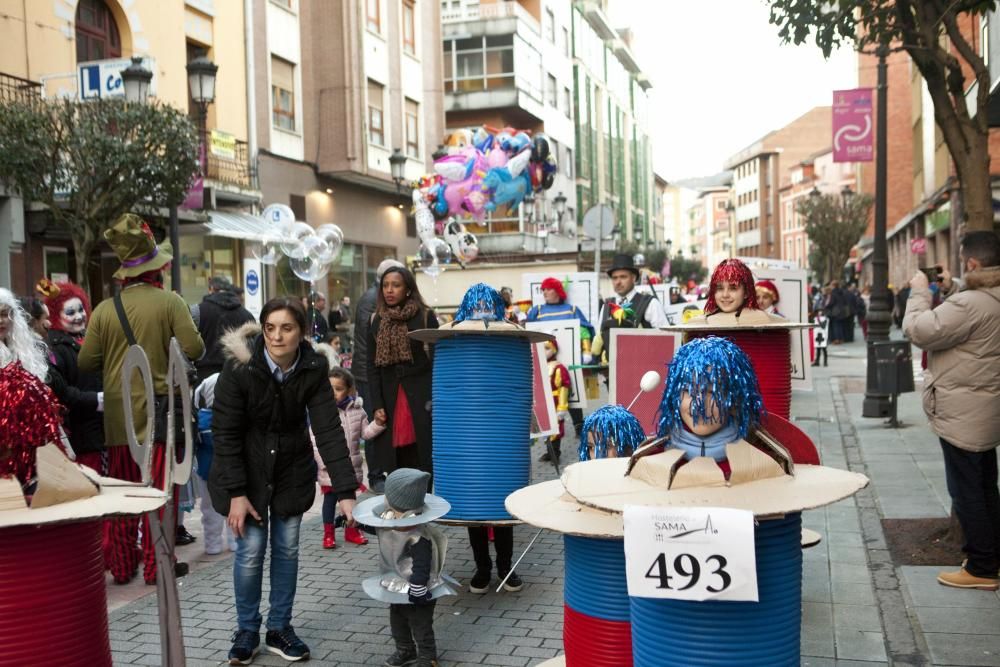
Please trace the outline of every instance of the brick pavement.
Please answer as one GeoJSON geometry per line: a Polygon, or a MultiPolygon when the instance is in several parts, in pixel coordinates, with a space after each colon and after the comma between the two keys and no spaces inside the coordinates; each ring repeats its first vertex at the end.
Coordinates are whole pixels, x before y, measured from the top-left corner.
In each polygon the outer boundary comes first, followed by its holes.
{"type": "MultiPolygon", "coordinates": [[[[863,343],[831,348],[829,369],[815,369],[814,392],[794,392],[792,414],[798,425],[815,439],[825,465],[862,471],[872,477],[872,485],[854,498],[804,514],[804,524],[822,533],[824,542],[804,553],[802,645],[802,664],[811,667],[897,665],[1000,665],[1000,596],[992,593],[946,589],[933,580],[938,568],[896,568],[889,562],[879,522],[882,517],[945,516],[948,502],[936,443],[920,410],[919,393],[903,395],[899,413],[907,427],[893,430],[859,416],[865,370],[863,343]]],[[[561,652],[563,542],[559,536],[544,531],[518,569],[527,584],[522,592],[444,598],[439,604],[435,625],[443,665],[534,665],[561,652]]],[[[385,605],[368,599],[360,590],[360,579],[375,570],[375,548],[341,544],[331,553],[320,548],[321,527],[314,513],[303,523],[299,584],[293,624],[312,649],[314,665],[378,665],[392,650],[385,605]]],[[[231,556],[211,558],[180,583],[188,665],[218,665],[225,657],[236,618],[232,607],[231,556]]],[[[115,665],[159,664],[159,639],[155,596],[138,587],[145,596],[116,608],[110,615],[115,665]]],[[[448,572],[465,583],[475,570],[463,528],[446,528],[450,541],[448,572]]],[[[515,557],[533,536],[535,530],[525,527],[515,530],[515,557]]],[[[554,478],[552,467],[538,465],[534,481],[554,478]]],[[[284,665],[278,657],[262,653],[253,664],[284,665]]],[[[200,542],[184,549],[192,557],[200,548],[200,542]]],[[[197,521],[189,521],[188,528],[197,533],[197,521]]]]}

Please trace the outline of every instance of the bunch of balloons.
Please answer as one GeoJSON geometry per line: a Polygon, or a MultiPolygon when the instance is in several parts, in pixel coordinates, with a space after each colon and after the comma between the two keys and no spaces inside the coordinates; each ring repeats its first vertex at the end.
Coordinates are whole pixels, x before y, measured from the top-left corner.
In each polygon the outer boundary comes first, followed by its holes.
{"type": "Polygon", "coordinates": [[[325,224],[315,228],[304,222],[296,221],[294,214],[290,207],[280,204],[271,204],[263,212],[262,216],[273,224],[274,234],[262,239],[259,245],[252,248],[252,256],[265,265],[276,265],[284,254],[288,259],[290,268],[295,275],[306,282],[314,283],[326,276],[332,263],[338,258],[343,247],[344,237],[342,230],[336,224],[325,224]]]}
{"type": "Polygon", "coordinates": [[[453,256],[463,262],[473,260],[478,254],[478,241],[459,219],[464,218],[482,221],[486,214],[505,208],[509,211],[516,209],[528,193],[536,193],[551,188],[557,169],[557,161],[546,136],[508,127],[500,130],[486,126],[455,131],[446,140],[446,154],[435,159],[434,173],[423,176],[414,184],[413,199],[418,235],[422,241],[420,251],[424,271],[433,276],[438,275],[453,256]],[[438,233],[444,233],[444,240],[437,237],[438,233]]]}

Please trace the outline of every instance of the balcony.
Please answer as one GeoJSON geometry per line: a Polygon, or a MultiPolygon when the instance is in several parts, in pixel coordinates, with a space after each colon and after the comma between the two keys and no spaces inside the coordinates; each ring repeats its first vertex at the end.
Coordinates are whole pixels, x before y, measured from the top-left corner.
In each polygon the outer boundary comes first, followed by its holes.
{"type": "Polygon", "coordinates": [[[477,2],[466,2],[458,7],[447,7],[442,2],[441,19],[443,25],[473,21],[515,18],[522,20],[530,26],[535,33],[541,34],[540,21],[531,14],[517,2],[508,0],[484,4],[477,2]]]}
{"type": "Polygon", "coordinates": [[[236,140],[231,155],[224,151],[209,150],[206,156],[206,177],[219,183],[245,189],[251,189],[253,185],[253,174],[251,166],[247,142],[236,140]]]}
{"type": "Polygon", "coordinates": [[[43,84],[4,73],[0,73],[0,103],[19,102],[30,102],[42,99],[42,85],[43,84]]]}

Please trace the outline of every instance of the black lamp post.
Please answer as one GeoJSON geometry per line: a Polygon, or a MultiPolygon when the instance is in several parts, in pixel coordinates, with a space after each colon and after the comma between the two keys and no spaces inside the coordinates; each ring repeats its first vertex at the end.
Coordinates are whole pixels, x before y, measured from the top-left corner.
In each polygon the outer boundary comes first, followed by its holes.
{"type": "MultiPolygon", "coordinates": [[[[203,55],[191,60],[186,66],[189,90],[192,101],[198,106],[198,118],[200,141],[199,164],[203,178],[207,173],[207,107],[214,102],[216,85],[217,65],[203,55]]],[[[179,226],[175,206],[171,210],[171,240],[175,253],[180,253],[179,240],[179,226]]],[[[175,259],[172,266],[172,283],[176,292],[181,293],[180,263],[175,259]]]]}
{"type": "Polygon", "coordinates": [[[887,186],[887,76],[886,57],[889,50],[882,46],[878,50],[877,85],[877,105],[876,170],[874,228],[872,267],[871,304],[867,313],[868,328],[866,392],[862,407],[862,417],[885,417],[891,415],[892,403],[889,395],[879,390],[877,378],[877,360],[875,343],[888,340],[891,321],[891,309],[888,292],[887,206],[886,190],[887,186]]]}
{"type": "Polygon", "coordinates": [[[391,172],[391,176],[397,188],[397,193],[400,193],[402,184],[405,179],[405,167],[407,158],[399,148],[394,148],[393,152],[389,158],[391,172]]]}
{"type": "Polygon", "coordinates": [[[132,57],[130,66],[121,72],[126,101],[133,103],[145,103],[149,94],[149,89],[153,74],[152,72],[143,66],[141,57],[132,57]]]}
{"type": "Polygon", "coordinates": [[[556,197],[553,200],[554,209],[557,217],[557,222],[559,231],[562,232],[562,221],[566,213],[567,197],[560,191],[556,197]]]}

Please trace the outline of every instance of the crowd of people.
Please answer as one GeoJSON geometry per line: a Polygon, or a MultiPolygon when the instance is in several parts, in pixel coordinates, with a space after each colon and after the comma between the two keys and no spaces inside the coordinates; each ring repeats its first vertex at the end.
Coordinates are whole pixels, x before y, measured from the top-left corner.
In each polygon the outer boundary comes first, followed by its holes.
{"type": "MultiPolygon", "coordinates": [[[[353,515],[355,499],[363,493],[383,493],[387,478],[396,470],[420,471],[433,484],[431,405],[433,347],[408,337],[411,331],[437,328],[440,320],[421,295],[414,275],[399,261],[385,260],[353,311],[347,296],[325,317],[325,295],[271,298],[256,319],[243,307],[240,289],[221,276],[210,279],[202,302],[189,307],[178,294],[163,290],[163,275],[173,258],[169,243],[157,244],[148,226],[136,215],[125,215],[104,234],[119,260],[117,295],[92,307],[85,292],[71,282],[39,281],[35,295],[19,298],[0,287],[0,367],[15,362],[50,386],[63,408],[63,445],[78,462],[103,475],[139,482],[142,476],[127,447],[125,411],[130,410],[139,433],[154,429],[153,480],[163,488],[166,397],[174,390],[167,378],[169,340],[176,339],[190,362],[199,441],[194,486],[201,503],[206,553],[234,550],[233,580],[237,627],[229,657],[231,664],[249,664],[259,649],[261,624],[266,625],[265,648],[291,661],[309,657],[309,649],[290,626],[298,572],[300,525],[321,487],[324,549],[336,548],[336,527],[343,525],[345,541],[362,547],[368,541],[353,515]],[[155,423],[146,424],[146,399],[138,382],[124,390],[120,380],[126,352],[132,344],[144,348],[153,374],[155,423]],[[260,614],[264,560],[270,543],[270,604],[266,623],[260,614]],[[348,356],[340,338],[352,340],[348,356]]],[[[950,494],[965,534],[968,559],[958,573],[941,573],[942,584],[996,590],[1000,556],[1000,515],[995,448],[1000,444],[1000,421],[988,402],[1000,389],[1000,277],[1000,243],[992,233],[972,233],[962,243],[965,283],[944,270],[933,286],[921,272],[910,281],[902,325],[909,339],[930,353],[925,403],[932,429],[941,437],[950,494]]],[[[582,332],[584,363],[599,366],[601,349],[614,327],[656,328],[666,324],[665,309],[655,296],[636,290],[640,274],[630,255],[616,255],[608,274],[615,293],[601,304],[596,326],[568,298],[564,284],[552,277],[541,284],[544,303],[527,310],[527,322],[576,319],[582,332]]],[[[156,583],[156,564],[146,518],[140,535],[138,518],[109,519],[105,535],[105,565],[118,585],[133,580],[142,561],[145,583],[156,583]]],[[[467,529],[476,569],[468,590],[481,594],[489,589],[494,570],[506,591],[519,591],[525,583],[512,571],[513,527],[476,525],[467,529]]],[[[864,330],[868,294],[835,282],[812,291],[812,316],[829,320],[830,344],[852,342],[856,320],[864,330]]],[[[746,304],[779,316],[780,296],[773,282],[722,282],[711,291],[706,312],[739,312],[746,304]]],[[[569,408],[566,368],[555,362],[556,346],[549,346],[550,378],[560,420],[571,420],[579,436],[584,418],[569,408]]],[[[434,665],[433,632],[420,636],[420,652],[393,628],[398,651],[386,665],[434,665]]],[[[521,319],[510,289],[501,290],[506,318],[521,319]]],[[[559,459],[559,438],[554,438],[544,458],[559,459]]],[[[178,524],[179,542],[191,536],[178,524]]],[[[176,573],[183,576],[187,566],[176,563],[176,573]]]]}

